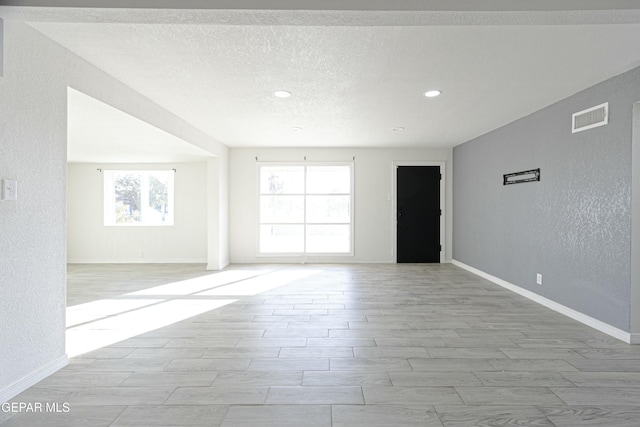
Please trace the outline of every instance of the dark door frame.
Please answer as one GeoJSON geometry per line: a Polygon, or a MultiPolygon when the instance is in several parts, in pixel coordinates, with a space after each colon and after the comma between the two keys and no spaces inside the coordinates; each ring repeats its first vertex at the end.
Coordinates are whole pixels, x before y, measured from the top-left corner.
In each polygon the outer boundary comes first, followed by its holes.
{"type": "Polygon", "coordinates": [[[445,161],[394,161],[392,164],[392,189],[391,202],[392,210],[391,214],[392,224],[392,233],[391,252],[394,262],[397,262],[397,255],[396,251],[397,245],[397,178],[396,171],[399,166],[439,166],[442,179],[440,182],[440,208],[442,212],[440,219],[440,244],[442,248],[440,255],[440,264],[445,262],[446,247],[445,244],[446,240],[445,231],[446,206],[445,202],[446,174],[445,161]]]}

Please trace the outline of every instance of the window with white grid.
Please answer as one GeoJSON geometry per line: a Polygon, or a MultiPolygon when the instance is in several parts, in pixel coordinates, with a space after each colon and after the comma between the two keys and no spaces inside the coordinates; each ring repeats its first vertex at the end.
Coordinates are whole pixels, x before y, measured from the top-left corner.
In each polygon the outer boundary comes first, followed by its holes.
{"type": "Polygon", "coordinates": [[[259,187],[259,253],[263,255],[311,254],[352,255],[353,251],[353,163],[307,163],[303,164],[283,163],[262,163],[258,165],[259,187]]]}
{"type": "Polygon", "coordinates": [[[174,222],[174,170],[104,170],[104,225],[111,226],[172,226],[174,222]]]}

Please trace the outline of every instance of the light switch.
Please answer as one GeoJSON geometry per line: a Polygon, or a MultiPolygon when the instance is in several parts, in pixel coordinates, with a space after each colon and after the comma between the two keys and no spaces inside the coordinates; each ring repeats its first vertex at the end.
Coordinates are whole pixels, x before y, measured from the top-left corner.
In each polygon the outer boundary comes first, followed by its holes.
{"type": "Polygon", "coordinates": [[[7,179],[2,179],[2,200],[17,200],[17,180],[7,179]]]}

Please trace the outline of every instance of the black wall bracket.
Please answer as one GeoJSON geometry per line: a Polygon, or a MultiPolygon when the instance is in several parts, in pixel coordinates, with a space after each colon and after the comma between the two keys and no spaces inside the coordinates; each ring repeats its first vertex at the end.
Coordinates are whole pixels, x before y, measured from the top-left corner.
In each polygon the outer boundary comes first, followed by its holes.
{"type": "Polygon", "coordinates": [[[536,169],[508,174],[503,175],[503,185],[507,185],[514,184],[537,181],[540,181],[540,168],[536,169]]]}

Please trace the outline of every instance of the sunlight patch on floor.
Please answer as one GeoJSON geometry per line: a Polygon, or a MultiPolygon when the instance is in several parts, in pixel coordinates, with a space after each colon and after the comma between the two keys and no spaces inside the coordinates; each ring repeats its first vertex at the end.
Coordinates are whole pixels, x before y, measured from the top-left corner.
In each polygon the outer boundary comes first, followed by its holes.
{"type": "Polygon", "coordinates": [[[163,299],[104,299],[68,307],[66,311],[66,324],[67,328],[84,323],[90,322],[136,309],[164,301],[163,299]]]}
{"type": "Polygon", "coordinates": [[[74,357],[172,324],[235,302],[235,299],[213,300],[204,300],[176,300],[168,301],[135,310],[67,329],[67,357],[74,357]]]}
{"type": "Polygon", "coordinates": [[[203,296],[251,296],[283,286],[296,280],[308,277],[319,273],[321,270],[282,270],[265,274],[245,280],[216,288],[197,294],[203,296]]]}
{"type": "Polygon", "coordinates": [[[221,272],[158,286],[126,294],[127,296],[150,295],[186,295],[195,293],[247,279],[270,272],[270,270],[231,270],[221,272]]]}
{"type": "Polygon", "coordinates": [[[278,288],[298,280],[320,273],[323,270],[295,269],[276,270],[230,270],[157,286],[125,294],[119,298],[105,299],[77,305],[67,308],[67,322],[66,349],[68,357],[75,357],[184,320],[238,301],[228,297],[241,296],[252,296],[278,288]]]}

